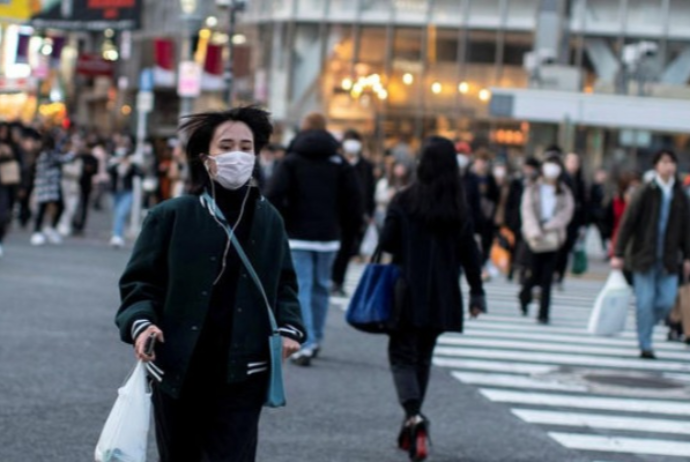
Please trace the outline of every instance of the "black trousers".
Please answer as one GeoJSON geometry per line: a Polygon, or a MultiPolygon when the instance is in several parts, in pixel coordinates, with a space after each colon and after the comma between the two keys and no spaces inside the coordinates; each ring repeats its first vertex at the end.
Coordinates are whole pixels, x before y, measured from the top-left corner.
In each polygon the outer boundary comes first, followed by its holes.
{"type": "Polygon", "coordinates": [[[532,253],[531,262],[530,275],[525,282],[519,295],[520,301],[524,305],[529,304],[532,300],[532,291],[534,287],[541,286],[541,292],[540,309],[538,315],[539,319],[548,320],[550,312],[550,306],[551,290],[553,279],[558,257],[558,252],[547,252],[545,253],[532,253]]]}
{"type": "Polygon", "coordinates": [[[0,185],[0,245],[2,243],[12,219],[12,207],[13,203],[12,198],[12,192],[9,186],[4,186],[0,185]]]}
{"type": "Polygon", "coordinates": [[[365,232],[358,232],[354,234],[345,233],[349,235],[343,237],[340,248],[333,263],[332,274],[331,278],[335,285],[342,286],[344,283],[348,267],[351,259],[357,254],[365,232]]]}
{"type": "Polygon", "coordinates": [[[52,228],[57,228],[64,210],[64,202],[61,196],[60,199],[56,201],[47,202],[43,202],[39,204],[34,228],[34,232],[38,233],[42,231],[43,223],[47,209],[52,204],[54,207],[54,213],[51,225],[52,228]]]}
{"type": "Polygon", "coordinates": [[[79,204],[73,220],[73,227],[75,231],[80,232],[84,230],[87,221],[89,208],[89,202],[92,191],[92,187],[85,187],[82,185],[80,189],[80,195],[79,204]]]}
{"type": "Polygon", "coordinates": [[[261,410],[266,396],[267,378],[266,374],[259,373],[244,382],[205,388],[201,386],[183,390],[183,395],[177,400],[165,394],[154,386],[152,401],[160,462],[255,462],[258,442],[258,427],[261,410]]]}
{"type": "Polygon", "coordinates": [[[404,409],[408,418],[420,414],[429,383],[433,352],[440,332],[419,330],[411,328],[390,333],[388,351],[390,364],[394,383],[400,403],[404,409]]]}

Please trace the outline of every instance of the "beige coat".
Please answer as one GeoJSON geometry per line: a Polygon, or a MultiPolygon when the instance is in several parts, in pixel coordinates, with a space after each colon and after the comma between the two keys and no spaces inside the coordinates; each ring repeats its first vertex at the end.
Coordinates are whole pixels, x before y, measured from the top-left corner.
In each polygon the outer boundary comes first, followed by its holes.
{"type": "Polygon", "coordinates": [[[562,192],[557,195],[556,206],[554,215],[547,223],[541,223],[541,207],[540,188],[542,181],[537,182],[537,183],[527,186],[524,192],[521,203],[522,229],[522,233],[526,240],[536,239],[542,237],[545,231],[557,231],[560,244],[564,243],[566,239],[566,229],[572,219],[574,211],[574,201],[573,196],[569,188],[562,183],[560,186],[562,192]]]}

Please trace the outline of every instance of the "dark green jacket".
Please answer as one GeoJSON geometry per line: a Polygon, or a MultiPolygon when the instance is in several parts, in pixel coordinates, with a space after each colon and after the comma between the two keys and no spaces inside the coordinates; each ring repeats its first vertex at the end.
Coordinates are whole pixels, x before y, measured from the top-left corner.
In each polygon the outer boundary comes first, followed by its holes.
{"type": "MultiPolygon", "coordinates": [[[[645,272],[653,268],[657,260],[657,249],[659,221],[662,199],[662,192],[655,180],[639,189],[627,207],[621,222],[614,251],[615,256],[625,259],[626,268],[635,272],[645,272]]],[[[666,271],[672,274],[677,274],[681,258],[690,259],[690,204],[680,185],[677,180],[673,190],[673,196],[666,235],[662,262],[666,271]]]]}
{"type": "MultiPolygon", "coordinates": [[[[172,396],[178,396],[208,311],[214,282],[221,269],[221,263],[227,242],[227,235],[202,204],[198,196],[189,195],[165,202],[151,210],[146,219],[130,260],[120,281],[122,304],[115,318],[122,340],[132,344],[132,324],[145,318],[160,327],[164,334],[165,342],[156,346],[156,364],[164,373],[161,389],[172,396]]],[[[282,218],[264,198],[257,201],[250,233],[249,243],[245,250],[263,284],[279,326],[303,339],[304,328],[301,320],[297,283],[282,218]]],[[[246,379],[248,363],[268,359],[268,341],[270,327],[265,304],[246,270],[241,268],[239,275],[228,363],[228,383],[246,379]]]]}

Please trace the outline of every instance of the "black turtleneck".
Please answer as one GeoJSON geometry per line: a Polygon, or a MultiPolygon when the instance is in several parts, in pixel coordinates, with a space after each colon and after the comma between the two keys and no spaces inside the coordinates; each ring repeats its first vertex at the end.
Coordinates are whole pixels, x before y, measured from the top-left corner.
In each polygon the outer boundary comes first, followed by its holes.
{"type": "MultiPolygon", "coordinates": [[[[227,254],[225,271],[213,290],[209,310],[190,367],[189,381],[206,388],[211,384],[220,385],[226,382],[227,364],[233,325],[233,313],[239,276],[242,263],[234,249],[231,247],[227,254]]],[[[235,229],[235,233],[241,245],[247,248],[256,202],[259,197],[258,187],[245,187],[234,191],[226,189],[215,183],[215,200],[229,224],[234,227],[239,217],[244,199],[249,194],[241,220],[235,229]]],[[[218,272],[220,273],[222,266],[219,257],[218,272]]]]}

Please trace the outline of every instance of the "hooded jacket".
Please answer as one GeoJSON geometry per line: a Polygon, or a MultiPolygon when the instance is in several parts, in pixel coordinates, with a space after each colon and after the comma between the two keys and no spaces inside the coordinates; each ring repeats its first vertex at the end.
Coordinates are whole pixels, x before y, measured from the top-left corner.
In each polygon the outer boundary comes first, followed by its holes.
{"type": "Polygon", "coordinates": [[[268,188],[267,197],[282,214],[292,248],[311,243],[336,243],[340,241],[343,232],[360,228],[363,214],[363,204],[362,191],[354,168],[338,153],[339,143],[331,134],[324,130],[310,130],[299,133],[290,146],[290,150],[284,160],[277,168],[268,188]]]}

